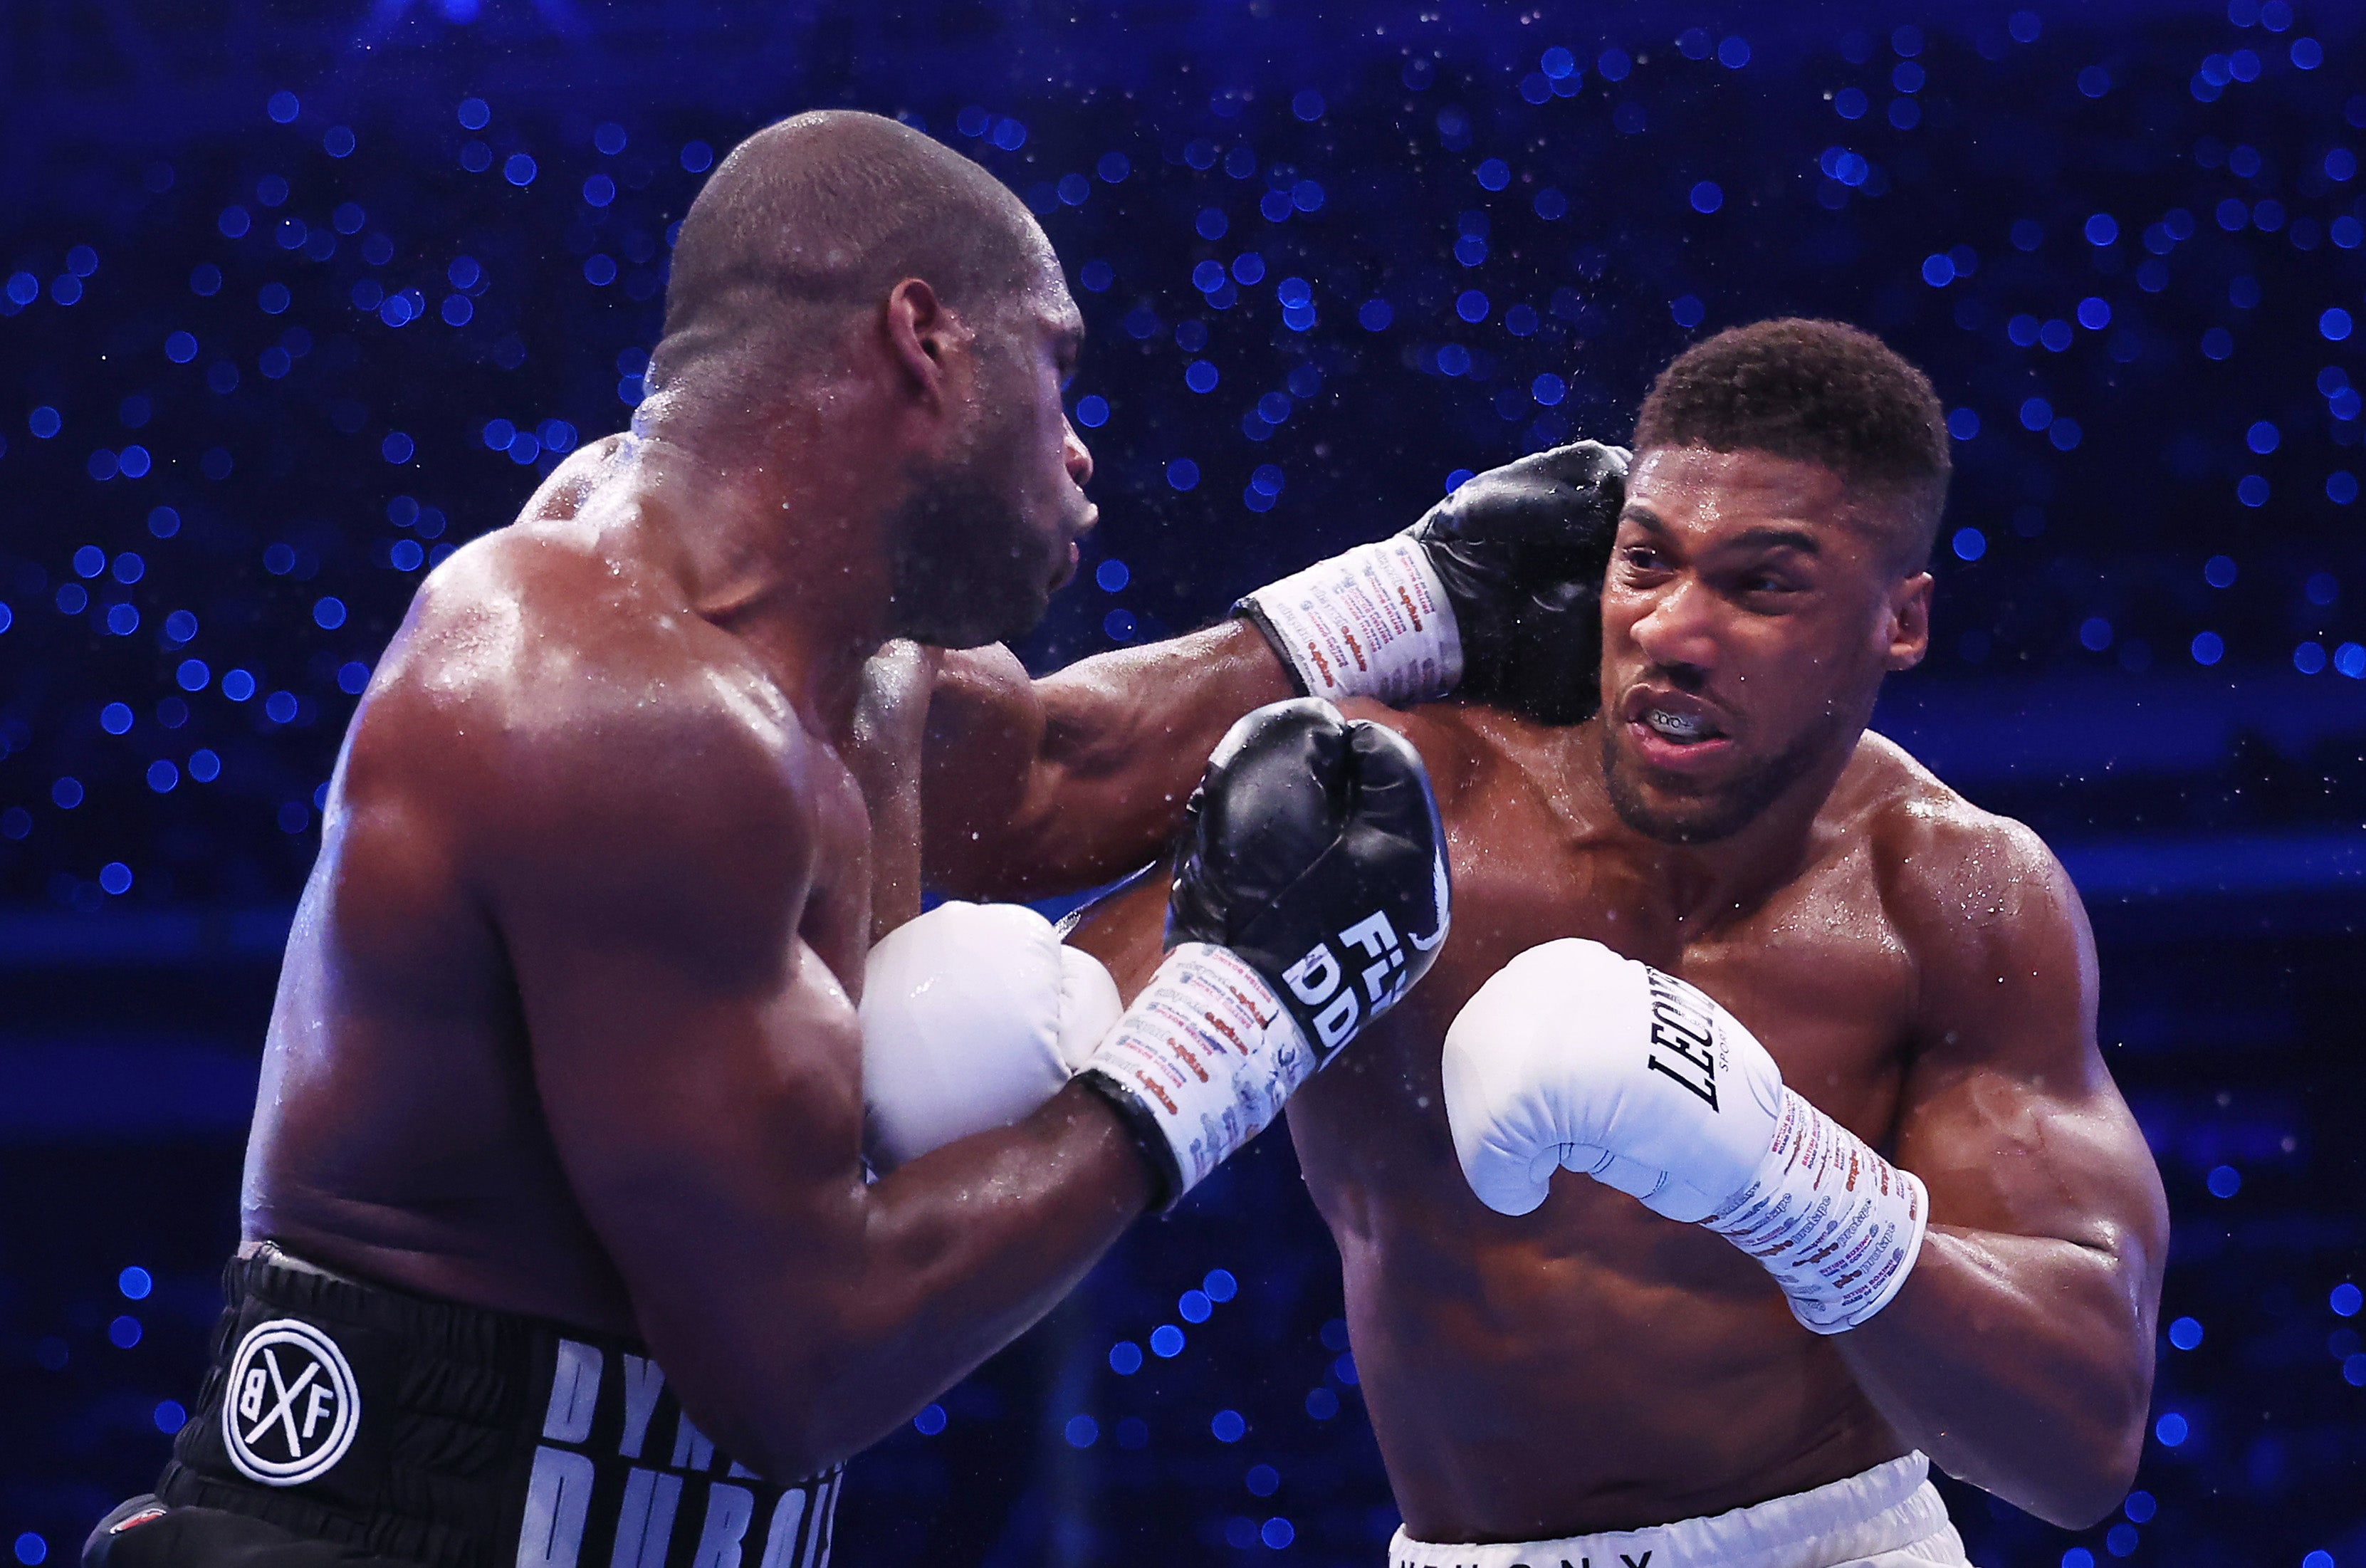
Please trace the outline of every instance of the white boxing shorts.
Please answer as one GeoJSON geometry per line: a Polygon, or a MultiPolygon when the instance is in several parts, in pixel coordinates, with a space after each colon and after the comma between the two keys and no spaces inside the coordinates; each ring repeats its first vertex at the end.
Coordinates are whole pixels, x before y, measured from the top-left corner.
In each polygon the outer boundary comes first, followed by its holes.
{"type": "Polygon", "coordinates": [[[1390,1568],[1967,1568],[1965,1550],[1936,1490],[1929,1482],[1927,1457],[1915,1451],[1841,1481],[1754,1506],[1647,1529],[1524,1543],[1441,1544],[1414,1540],[1400,1529],[1390,1548],[1390,1568]]]}

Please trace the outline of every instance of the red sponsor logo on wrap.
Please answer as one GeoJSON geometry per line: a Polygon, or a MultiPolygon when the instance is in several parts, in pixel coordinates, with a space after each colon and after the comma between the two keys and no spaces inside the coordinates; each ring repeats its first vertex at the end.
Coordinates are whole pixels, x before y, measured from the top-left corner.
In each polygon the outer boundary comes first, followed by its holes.
{"type": "Polygon", "coordinates": [[[1136,1075],[1137,1080],[1165,1109],[1170,1114],[1179,1114],[1179,1108],[1165,1090],[1148,1077],[1137,1071],[1136,1075]]]}

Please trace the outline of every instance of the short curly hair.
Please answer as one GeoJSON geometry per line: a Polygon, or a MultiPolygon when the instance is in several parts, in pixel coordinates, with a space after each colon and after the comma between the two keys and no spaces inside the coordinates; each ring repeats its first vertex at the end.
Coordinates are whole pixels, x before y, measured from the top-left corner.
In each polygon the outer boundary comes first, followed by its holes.
{"type": "Polygon", "coordinates": [[[1719,451],[1757,450],[1827,467],[1851,483],[1896,494],[1916,526],[1912,536],[1900,541],[1908,570],[1921,570],[1931,552],[1953,467],[1944,412],[1928,377],[1874,335],[1844,322],[1786,317],[1729,329],[1687,349],[1661,373],[1642,402],[1632,443],[1639,457],[1653,447],[1696,446],[1719,451]]]}

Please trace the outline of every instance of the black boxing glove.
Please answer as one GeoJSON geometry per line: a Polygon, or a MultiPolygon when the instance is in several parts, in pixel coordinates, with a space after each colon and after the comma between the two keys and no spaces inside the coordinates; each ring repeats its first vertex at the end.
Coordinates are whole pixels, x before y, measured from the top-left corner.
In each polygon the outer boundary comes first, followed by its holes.
{"type": "Polygon", "coordinates": [[[1234,608],[1259,626],[1305,693],[1332,699],[1359,694],[1399,705],[1459,691],[1549,723],[1574,723],[1598,706],[1599,596],[1624,491],[1628,451],[1583,440],[1527,457],[1470,479],[1401,535],[1352,549],[1251,593],[1234,608]]]}
{"type": "Polygon", "coordinates": [[[1275,1119],[1287,1097],[1425,973],[1448,931],[1451,893],[1435,796],[1418,755],[1400,735],[1368,721],[1348,721],[1321,699],[1300,699],[1261,707],[1236,723],[1215,750],[1188,810],[1170,894],[1166,960],[1089,1058],[1080,1077],[1119,1107],[1163,1181],[1162,1203],[1171,1204],[1275,1119]]]}

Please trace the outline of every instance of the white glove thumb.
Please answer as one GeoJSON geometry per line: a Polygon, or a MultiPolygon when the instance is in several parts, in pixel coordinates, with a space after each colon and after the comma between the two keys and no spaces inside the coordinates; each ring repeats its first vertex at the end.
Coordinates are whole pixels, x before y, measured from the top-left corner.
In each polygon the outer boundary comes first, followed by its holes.
{"type": "Polygon", "coordinates": [[[1564,998],[1550,993],[1558,978],[1523,954],[1489,979],[1462,1009],[1447,1033],[1442,1056],[1443,1096],[1459,1162],[1473,1192],[1491,1209],[1507,1215],[1526,1215],[1542,1204],[1565,1151],[1562,1139],[1537,1100],[1521,1092],[1524,1062],[1548,1043],[1541,1038],[1564,998]]]}
{"type": "Polygon", "coordinates": [[[1094,957],[1060,942],[1051,923],[1022,905],[948,902],[888,933],[868,954],[861,1008],[864,1089],[872,1163],[883,1172],[963,1136],[1017,1122],[1059,1091],[1116,1021],[1121,1010],[1115,984],[1094,957]]]}
{"type": "Polygon", "coordinates": [[[1091,954],[1063,942],[1056,949],[1062,970],[1055,1048],[1069,1077],[1081,1070],[1123,1011],[1118,987],[1105,966],[1091,954]]]}

